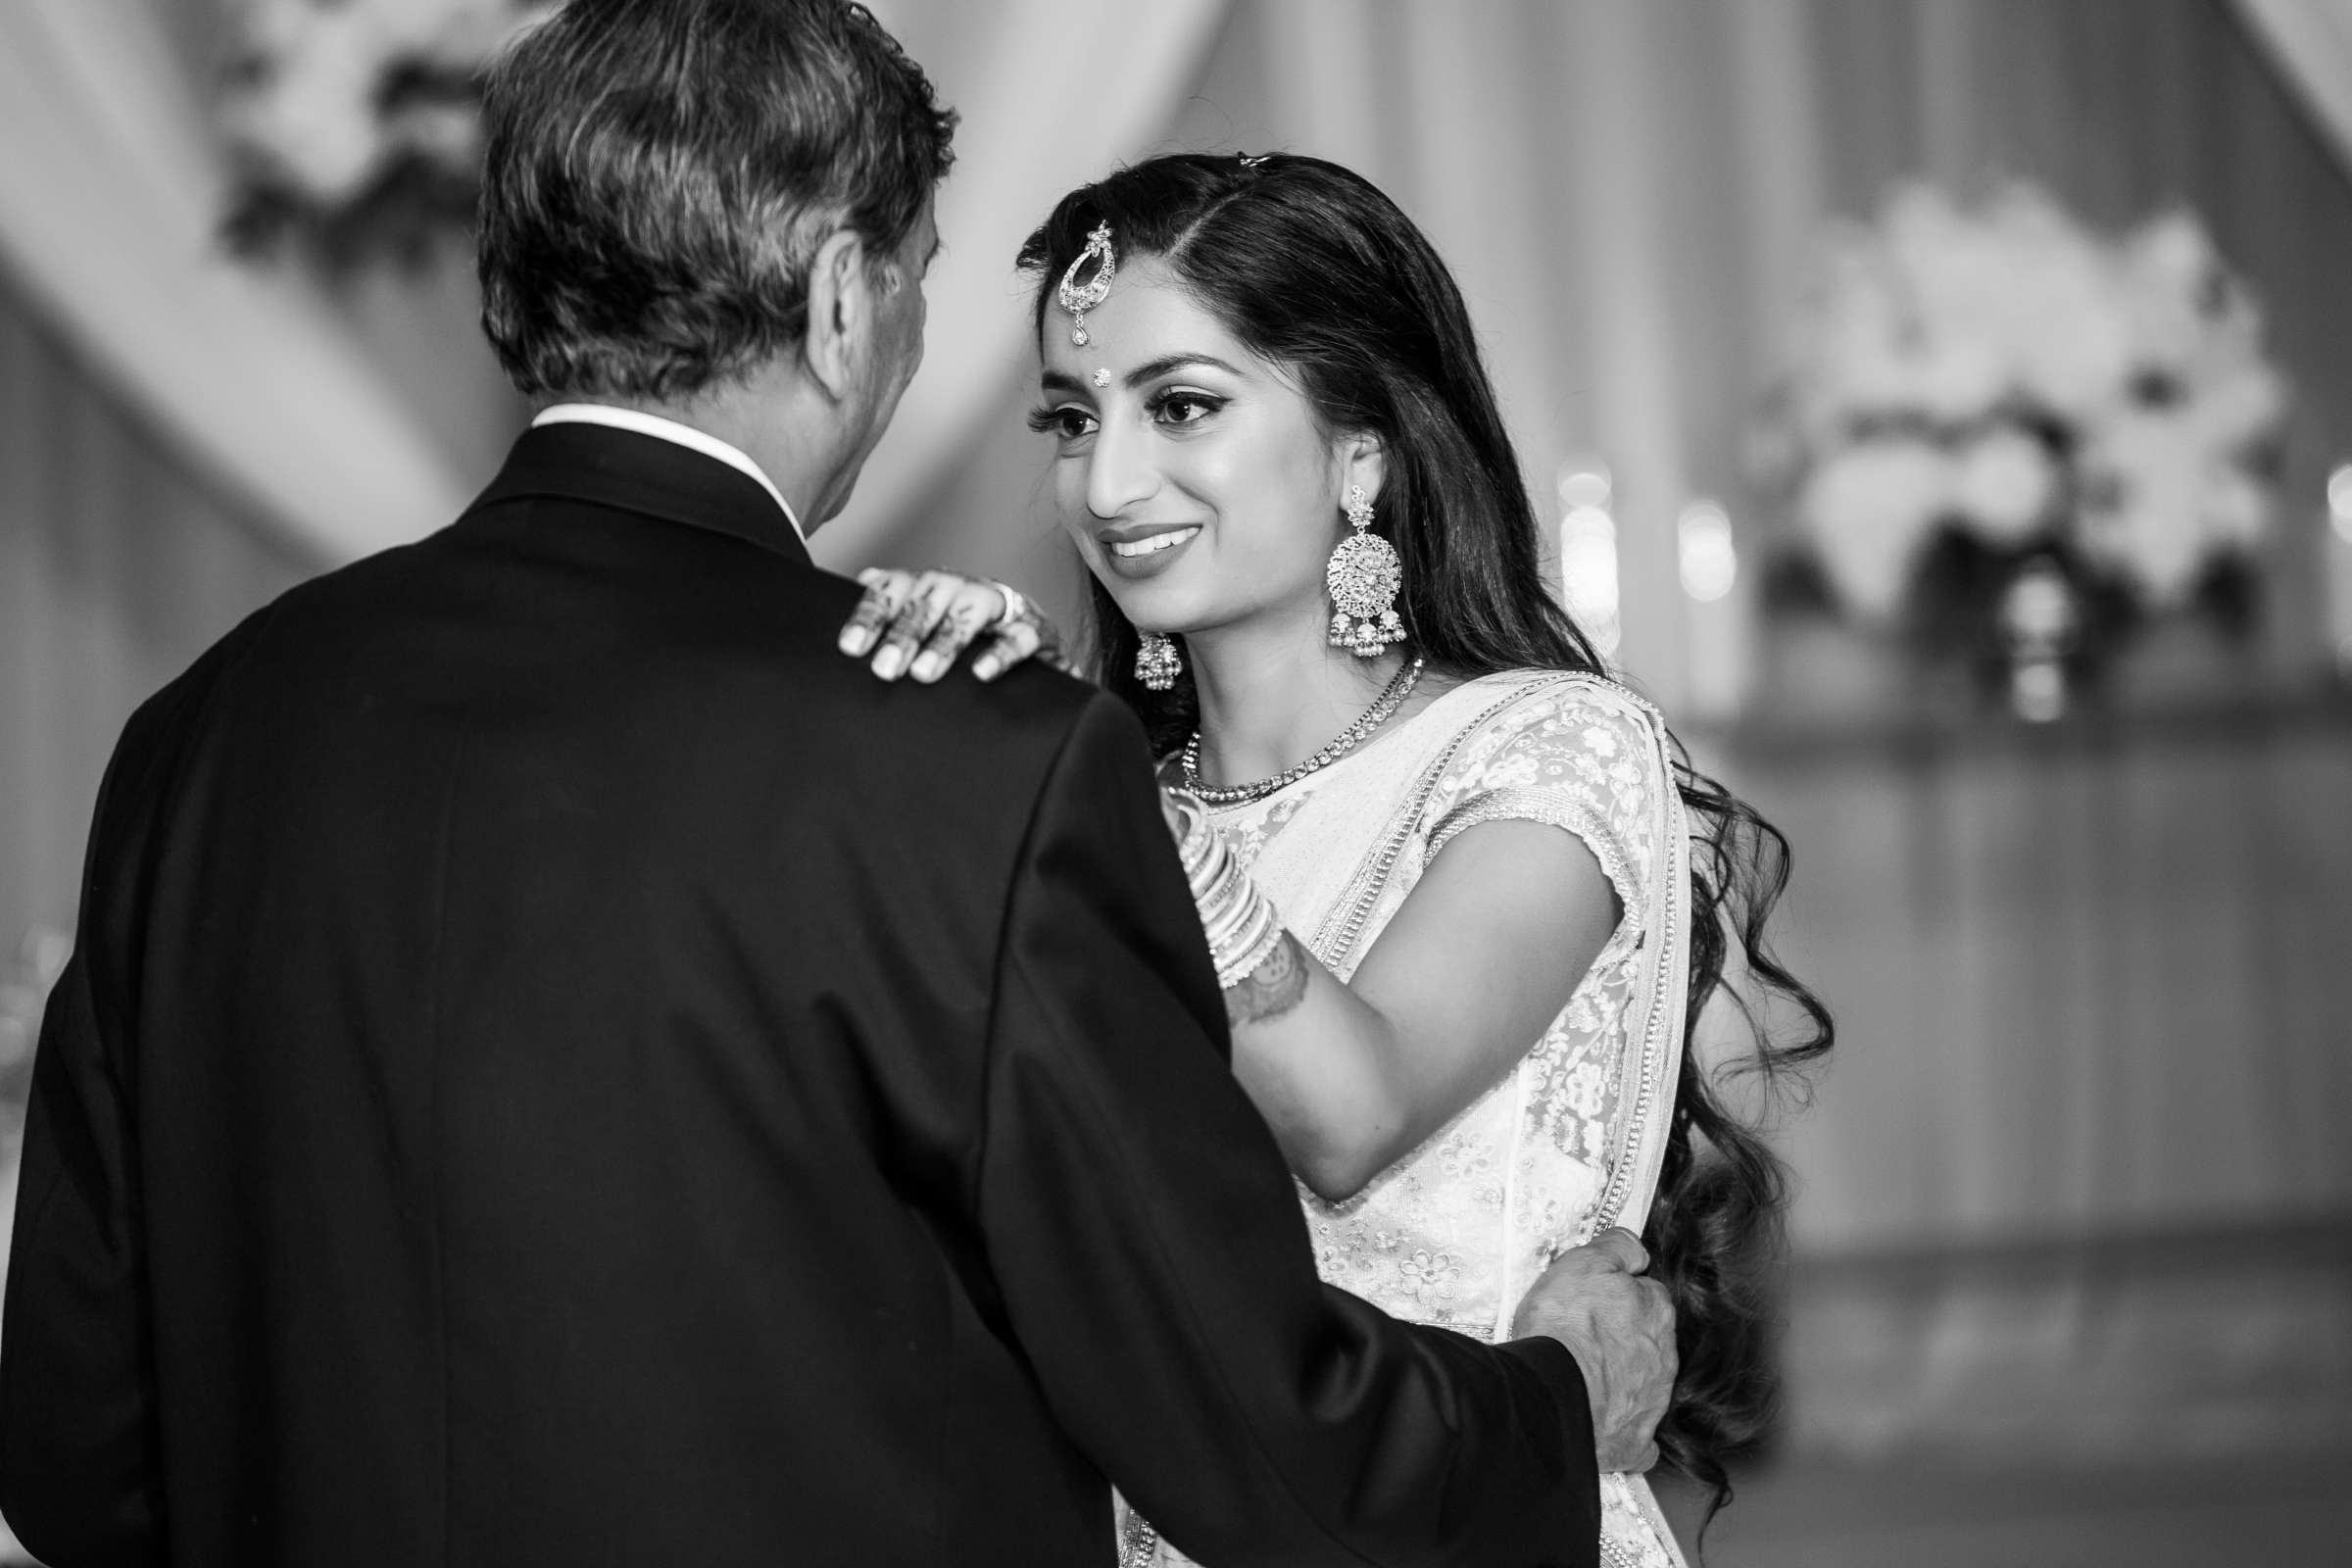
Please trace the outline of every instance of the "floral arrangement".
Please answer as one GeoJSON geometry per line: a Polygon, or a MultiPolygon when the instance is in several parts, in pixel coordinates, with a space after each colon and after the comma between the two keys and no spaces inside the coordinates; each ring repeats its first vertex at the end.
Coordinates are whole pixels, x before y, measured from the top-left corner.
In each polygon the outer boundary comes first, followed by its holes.
{"type": "Polygon", "coordinates": [[[237,40],[221,112],[239,173],[227,225],[231,238],[247,250],[263,249],[295,234],[308,237],[336,265],[380,252],[418,255],[436,233],[469,224],[478,189],[480,153],[479,77],[499,49],[520,28],[557,8],[550,0],[239,0],[231,15],[237,40]]]}
{"type": "Polygon", "coordinates": [[[2112,241],[2089,231],[2034,186],[2014,185],[1971,212],[1932,186],[1912,185],[1892,193],[1877,221],[1836,234],[1765,434],[1764,457],[1784,482],[1794,517],[1836,604],[1866,624],[1905,625],[1936,642],[1998,649],[2022,613],[2042,643],[2087,644],[2140,613],[2176,610],[2205,595],[2242,610],[2248,602],[2248,559],[2267,531],[2285,387],[2263,354],[2261,314],[2192,215],[2172,211],[2112,241]]]}

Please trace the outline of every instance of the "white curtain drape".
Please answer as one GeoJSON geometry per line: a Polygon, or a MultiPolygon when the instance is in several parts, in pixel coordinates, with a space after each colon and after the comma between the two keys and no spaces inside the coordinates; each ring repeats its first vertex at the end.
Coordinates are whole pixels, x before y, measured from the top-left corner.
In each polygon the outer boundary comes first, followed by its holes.
{"type": "Polygon", "coordinates": [[[2318,121],[2347,170],[2352,170],[2352,0],[2235,0],[2236,11],[2270,51],[2278,67],[2318,121]]]}
{"type": "MultiPolygon", "coordinates": [[[[226,175],[194,90],[146,0],[9,0],[0,22],[0,259],[114,383],[207,472],[252,504],[308,554],[329,564],[415,537],[454,515],[475,475],[459,473],[416,401],[430,396],[430,371],[397,387],[354,334],[350,310],[290,270],[260,270],[223,254],[217,238],[226,175]]],[[[939,223],[948,247],[933,270],[928,358],[850,514],[821,536],[821,554],[835,564],[859,562],[969,440],[978,412],[1023,350],[1018,294],[1007,258],[1055,193],[1155,140],[1193,81],[1226,0],[1174,0],[1149,8],[1072,9],[1054,0],[890,0],[876,8],[963,116],[957,172],[943,190],[939,223]]]]}
{"type": "Polygon", "coordinates": [[[308,552],[331,563],[417,534],[447,518],[465,495],[460,480],[316,290],[294,274],[250,269],[224,254],[217,237],[226,176],[191,86],[144,0],[12,0],[0,12],[0,258],[104,373],[206,472],[253,505],[308,552]]]}

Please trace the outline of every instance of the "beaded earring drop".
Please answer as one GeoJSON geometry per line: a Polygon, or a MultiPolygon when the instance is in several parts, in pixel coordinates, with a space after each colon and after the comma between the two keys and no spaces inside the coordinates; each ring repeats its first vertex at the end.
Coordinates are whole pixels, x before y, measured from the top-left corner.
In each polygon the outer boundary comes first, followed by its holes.
{"type": "Polygon", "coordinates": [[[1358,658],[1375,658],[1405,635],[1395,602],[1401,582],[1400,560],[1390,542],[1370,532],[1374,509],[1360,484],[1348,488],[1346,512],[1355,532],[1336,549],[1327,566],[1327,587],[1335,606],[1329,636],[1330,646],[1349,648],[1358,658]]]}
{"type": "Polygon", "coordinates": [[[1173,638],[1159,633],[1142,632],[1134,665],[1135,676],[1149,691],[1163,692],[1172,688],[1183,667],[1180,652],[1173,638]]]}

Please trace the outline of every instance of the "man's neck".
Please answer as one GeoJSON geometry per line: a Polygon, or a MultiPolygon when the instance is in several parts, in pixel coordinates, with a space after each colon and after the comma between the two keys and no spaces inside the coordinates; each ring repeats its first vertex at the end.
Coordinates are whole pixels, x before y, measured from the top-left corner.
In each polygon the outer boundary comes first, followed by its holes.
{"type": "Polygon", "coordinates": [[[682,399],[602,398],[588,400],[666,419],[728,444],[755,464],[782,497],[805,534],[812,532],[832,511],[830,492],[841,468],[839,445],[821,409],[802,408],[806,390],[796,386],[767,384],[766,378],[756,378],[747,385],[732,384],[682,399]]]}

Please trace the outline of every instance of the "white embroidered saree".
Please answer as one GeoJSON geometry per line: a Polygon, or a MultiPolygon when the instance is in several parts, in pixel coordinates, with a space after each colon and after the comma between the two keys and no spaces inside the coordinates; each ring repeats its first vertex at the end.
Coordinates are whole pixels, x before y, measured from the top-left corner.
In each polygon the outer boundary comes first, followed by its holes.
{"type": "MultiPolygon", "coordinates": [[[[1506,1338],[1520,1295],[1555,1254],[1617,1223],[1640,1231],[1655,1191],[1683,1047],[1690,939],[1688,826],[1660,720],[1648,705],[1605,679],[1560,672],[1511,671],[1465,683],[1350,757],[1259,802],[1211,813],[1293,931],[1343,980],[1349,976],[1435,856],[1456,832],[1503,817],[1541,821],[1575,834],[1598,859],[1623,904],[1623,919],[1562,1011],[1508,1075],[1348,1202],[1329,1205],[1300,1188],[1323,1277],[1397,1316],[1492,1340],[1506,1338]]],[[[1640,1476],[1603,1475],[1603,1563],[1679,1568],[1684,1563],[1640,1476]]],[[[1123,1561],[1177,1565],[1190,1561],[1130,1519],[1121,1505],[1123,1561]]]]}

